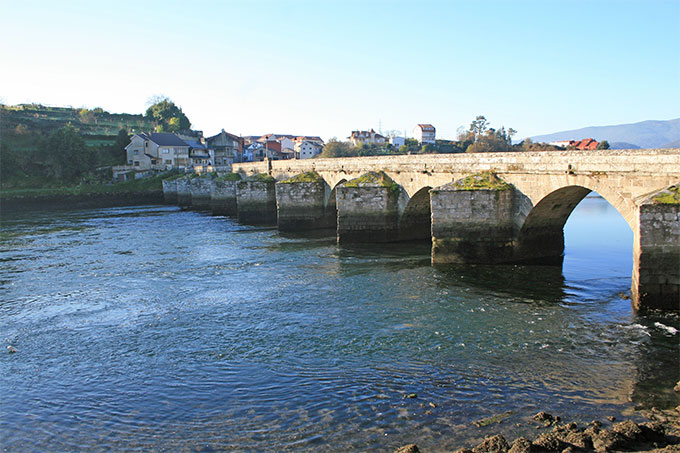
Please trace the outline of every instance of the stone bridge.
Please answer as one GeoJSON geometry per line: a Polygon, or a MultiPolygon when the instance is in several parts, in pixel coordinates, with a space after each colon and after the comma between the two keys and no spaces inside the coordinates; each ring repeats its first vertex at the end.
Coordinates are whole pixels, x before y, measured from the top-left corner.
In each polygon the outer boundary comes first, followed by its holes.
{"type": "Polygon", "coordinates": [[[275,161],[235,164],[233,169],[247,178],[239,184],[237,203],[239,214],[254,211],[269,211],[268,220],[277,220],[281,230],[297,230],[336,227],[339,242],[378,242],[432,238],[432,263],[501,263],[524,262],[561,264],[564,250],[563,227],[576,205],[592,190],[602,196],[622,215],[634,233],[633,305],[636,309],[655,308],[680,310],[680,149],[623,150],[390,156],[275,161]],[[277,182],[247,182],[255,174],[272,176],[277,182]],[[251,203],[253,195],[261,201],[251,203]]]}

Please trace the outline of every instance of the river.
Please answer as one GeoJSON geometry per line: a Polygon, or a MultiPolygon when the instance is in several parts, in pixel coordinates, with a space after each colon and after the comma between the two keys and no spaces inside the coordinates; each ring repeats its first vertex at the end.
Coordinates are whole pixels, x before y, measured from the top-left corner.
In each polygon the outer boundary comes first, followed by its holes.
{"type": "Polygon", "coordinates": [[[541,410],[584,422],[610,415],[635,417],[638,408],[676,406],[680,401],[671,388],[680,378],[679,320],[674,315],[640,316],[633,313],[628,298],[632,265],[632,232],[620,215],[601,198],[588,198],[579,205],[565,226],[566,252],[563,268],[535,266],[430,266],[428,244],[337,246],[334,237],[286,237],[274,229],[243,226],[232,220],[166,206],[150,206],[79,210],[3,212],[0,242],[0,333],[3,344],[0,359],[0,446],[10,451],[54,450],[184,450],[188,451],[357,450],[389,451],[412,441],[430,452],[470,445],[492,432],[502,432],[510,439],[536,430],[526,418],[541,410]],[[509,413],[502,425],[478,429],[470,423],[500,413],[509,413]]]}

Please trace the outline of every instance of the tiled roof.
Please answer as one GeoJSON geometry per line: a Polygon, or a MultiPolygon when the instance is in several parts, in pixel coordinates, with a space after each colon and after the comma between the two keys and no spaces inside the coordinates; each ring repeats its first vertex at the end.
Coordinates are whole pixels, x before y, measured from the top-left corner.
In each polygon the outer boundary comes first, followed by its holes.
{"type": "Polygon", "coordinates": [[[176,135],[172,133],[142,133],[138,135],[155,143],[160,146],[189,146],[185,142],[176,135]]]}

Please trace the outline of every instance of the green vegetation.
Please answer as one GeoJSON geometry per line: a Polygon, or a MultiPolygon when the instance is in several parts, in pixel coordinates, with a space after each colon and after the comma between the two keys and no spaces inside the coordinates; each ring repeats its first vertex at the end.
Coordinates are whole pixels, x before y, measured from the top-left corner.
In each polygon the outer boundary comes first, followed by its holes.
{"type": "Polygon", "coordinates": [[[267,174],[263,173],[259,173],[248,176],[242,181],[249,182],[276,182],[275,178],[267,174]]]}
{"type": "Polygon", "coordinates": [[[217,179],[217,180],[224,181],[240,181],[242,178],[240,174],[231,172],[226,174],[220,175],[217,179]]]}
{"type": "Polygon", "coordinates": [[[323,181],[323,179],[318,173],[314,172],[306,172],[294,176],[285,180],[279,182],[283,184],[302,183],[313,183],[323,181]]]}
{"type": "Polygon", "coordinates": [[[479,190],[497,190],[495,191],[507,190],[511,188],[509,184],[499,178],[492,171],[487,171],[471,175],[452,183],[451,187],[458,190],[470,191],[479,190]]]}
{"type": "Polygon", "coordinates": [[[608,141],[606,140],[602,140],[602,141],[598,143],[597,148],[599,150],[606,150],[610,148],[610,145],[608,141]]]}
{"type": "Polygon", "coordinates": [[[157,123],[156,132],[176,132],[189,130],[191,123],[180,107],[178,107],[170,98],[163,96],[156,96],[149,101],[153,104],[146,110],[145,116],[148,120],[157,123]]]}
{"type": "Polygon", "coordinates": [[[33,188],[25,188],[6,190],[0,191],[0,199],[5,200],[9,200],[19,198],[27,198],[57,195],[75,195],[131,193],[146,193],[156,191],[162,191],[162,180],[167,178],[167,173],[153,177],[140,179],[123,183],[113,184],[80,184],[68,186],[60,186],[33,188]]]}
{"type": "Polygon", "coordinates": [[[680,184],[670,187],[652,197],[652,202],[655,204],[670,204],[674,205],[676,204],[680,204],[680,184]]]}
{"type": "Polygon", "coordinates": [[[399,192],[399,185],[386,174],[382,171],[377,172],[371,171],[360,176],[345,183],[344,182],[344,187],[366,187],[375,186],[388,188],[394,192],[399,192]]]}
{"type": "Polygon", "coordinates": [[[481,115],[473,120],[468,130],[459,134],[459,142],[461,142],[461,146],[467,153],[486,152],[506,152],[512,150],[512,136],[516,134],[515,130],[510,128],[506,131],[505,126],[498,130],[490,127],[489,123],[485,117],[481,115]]]}

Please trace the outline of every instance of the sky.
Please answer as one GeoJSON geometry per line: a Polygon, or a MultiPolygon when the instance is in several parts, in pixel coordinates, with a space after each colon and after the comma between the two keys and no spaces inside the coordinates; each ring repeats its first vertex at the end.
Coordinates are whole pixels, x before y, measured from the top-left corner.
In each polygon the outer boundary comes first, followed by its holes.
{"type": "Polygon", "coordinates": [[[0,102],[11,104],[36,102],[46,105],[101,108],[111,112],[143,113],[152,95],[167,95],[182,108],[194,127],[211,136],[223,129],[240,136],[279,133],[347,138],[352,130],[400,130],[411,136],[416,123],[432,123],[437,129],[437,137],[455,139],[460,126],[466,128],[477,115],[484,115],[494,127],[512,127],[523,137],[583,127],[680,118],[680,0],[598,1],[521,0],[493,1],[327,1],[65,1],[0,0],[0,102]]]}

